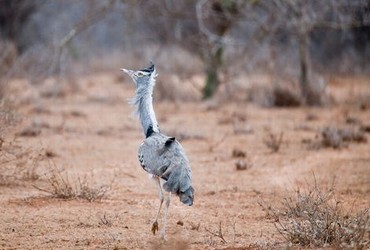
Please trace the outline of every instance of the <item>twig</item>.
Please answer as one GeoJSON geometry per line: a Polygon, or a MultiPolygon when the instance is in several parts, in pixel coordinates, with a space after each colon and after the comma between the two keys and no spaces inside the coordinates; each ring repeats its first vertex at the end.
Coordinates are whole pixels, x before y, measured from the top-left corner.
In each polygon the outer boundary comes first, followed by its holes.
{"type": "Polygon", "coordinates": [[[264,140],[265,145],[273,152],[278,152],[282,143],[283,137],[283,132],[282,132],[278,135],[271,133],[269,133],[269,137],[268,137],[265,139],[264,140]]]}
{"type": "Polygon", "coordinates": [[[56,73],[59,74],[60,70],[60,62],[62,53],[65,47],[71,42],[74,37],[80,33],[85,30],[90,26],[102,19],[104,17],[115,2],[115,0],[110,0],[107,5],[104,6],[100,8],[95,11],[89,11],[89,12],[84,18],[74,25],[74,26],[60,41],[57,46],[55,56],[52,63],[50,67],[50,73],[52,74],[56,73]]]}
{"type": "Polygon", "coordinates": [[[222,224],[220,220],[219,225],[219,227],[218,232],[213,232],[209,230],[206,228],[204,229],[212,235],[217,237],[221,239],[223,243],[227,243],[227,242],[224,238],[222,231],[222,224]]]}
{"type": "Polygon", "coordinates": [[[210,145],[209,150],[211,152],[213,152],[214,148],[215,148],[219,145],[225,140],[228,135],[228,133],[227,133],[225,134],[224,134],[222,138],[219,140],[215,142],[210,145]]]}

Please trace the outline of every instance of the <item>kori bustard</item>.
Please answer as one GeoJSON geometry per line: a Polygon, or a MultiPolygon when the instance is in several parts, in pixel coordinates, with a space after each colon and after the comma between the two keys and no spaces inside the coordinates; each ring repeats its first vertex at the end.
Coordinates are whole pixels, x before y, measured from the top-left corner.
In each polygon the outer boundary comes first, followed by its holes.
{"type": "Polygon", "coordinates": [[[159,192],[160,205],[151,229],[154,235],[158,229],[158,220],[164,199],[164,194],[166,194],[165,211],[163,225],[161,231],[161,236],[165,238],[165,229],[167,221],[167,216],[171,198],[171,194],[176,194],[183,204],[192,206],[194,197],[194,190],[192,186],[192,178],[190,165],[185,153],[180,143],[174,137],[170,137],[161,133],[159,127],[154,111],[152,103],[152,95],[157,75],[155,67],[153,63],[149,67],[141,70],[135,70],[121,69],[132,78],[136,86],[136,92],[134,97],[131,102],[139,119],[145,136],[145,140],[140,146],[138,152],[138,156],[141,167],[151,175],[157,184],[159,192]]]}

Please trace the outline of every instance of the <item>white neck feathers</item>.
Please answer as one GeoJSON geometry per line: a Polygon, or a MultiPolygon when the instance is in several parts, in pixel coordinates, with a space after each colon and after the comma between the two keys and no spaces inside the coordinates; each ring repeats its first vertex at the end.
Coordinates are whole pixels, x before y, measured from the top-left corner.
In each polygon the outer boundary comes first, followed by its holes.
{"type": "Polygon", "coordinates": [[[143,132],[146,136],[150,127],[155,132],[159,132],[159,128],[154,111],[152,102],[153,102],[152,96],[155,83],[155,78],[151,76],[149,84],[145,86],[141,86],[136,89],[136,93],[134,97],[130,102],[135,108],[135,112],[139,119],[143,128],[143,132]]]}

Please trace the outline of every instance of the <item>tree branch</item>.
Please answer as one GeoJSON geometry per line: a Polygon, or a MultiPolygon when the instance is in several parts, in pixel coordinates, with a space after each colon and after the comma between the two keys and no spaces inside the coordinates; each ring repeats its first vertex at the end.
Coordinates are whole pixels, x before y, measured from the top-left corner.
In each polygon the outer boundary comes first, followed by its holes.
{"type": "Polygon", "coordinates": [[[50,74],[60,73],[60,62],[62,53],[64,49],[72,40],[76,36],[89,27],[103,18],[114,4],[116,0],[109,0],[107,4],[94,11],[89,12],[86,16],[77,23],[74,26],[59,42],[56,49],[55,56],[52,63],[50,67],[50,74]]]}
{"type": "Polygon", "coordinates": [[[202,11],[204,6],[209,0],[201,0],[197,2],[196,7],[196,16],[198,25],[200,32],[204,34],[210,42],[217,44],[217,43],[221,44],[236,45],[242,45],[245,43],[243,42],[238,42],[233,39],[227,38],[226,37],[215,34],[209,30],[206,26],[203,21],[203,15],[202,11]]]}

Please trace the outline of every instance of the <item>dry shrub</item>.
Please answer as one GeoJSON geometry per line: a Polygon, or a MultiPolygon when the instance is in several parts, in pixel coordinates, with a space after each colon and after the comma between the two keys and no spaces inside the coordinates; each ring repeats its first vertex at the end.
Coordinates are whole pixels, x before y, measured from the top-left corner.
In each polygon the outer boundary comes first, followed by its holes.
{"type": "Polygon", "coordinates": [[[301,99],[299,95],[292,88],[279,86],[275,86],[272,91],[272,106],[279,107],[296,107],[301,105],[301,99]]]}
{"type": "Polygon", "coordinates": [[[7,73],[6,79],[19,78],[23,78],[27,79],[28,84],[35,85],[40,83],[50,75],[50,68],[52,56],[54,53],[52,46],[46,46],[43,44],[36,44],[24,51],[20,55],[19,53],[13,62],[7,73]]]}
{"type": "MultiPolygon", "coordinates": [[[[233,131],[233,132],[235,135],[240,134],[250,134],[254,132],[252,127],[247,121],[247,117],[245,113],[241,112],[233,112],[231,117],[229,119],[231,123],[232,121],[233,131]]],[[[226,124],[227,121],[228,123],[228,120],[224,118],[223,122],[226,124]]]]}
{"type": "Polygon", "coordinates": [[[277,76],[271,82],[271,79],[265,79],[264,82],[259,82],[255,83],[249,88],[248,93],[248,100],[263,106],[272,107],[295,107],[300,106],[304,104],[311,106],[320,106],[325,104],[325,83],[323,79],[317,79],[310,84],[311,86],[307,86],[306,93],[303,97],[302,89],[297,81],[294,77],[288,76],[277,76]]]}
{"type": "Polygon", "coordinates": [[[225,240],[222,228],[222,223],[220,220],[219,225],[217,231],[212,231],[206,228],[204,229],[213,236],[217,237],[217,238],[221,239],[222,243],[227,243],[227,241],[225,240]]]}
{"type": "Polygon", "coordinates": [[[173,74],[162,74],[160,75],[156,84],[155,96],[157,100],[183,101],[199,101],[201,98],[201,94],[200,90],[193,85],[191,81],[187,80],[186,81],[182,79],[177,75],[173,74]]]}
{"type": "MultiPolygon", "coordinates": [[[[253,85],[248,88],[246,100],[250,102],[254,103],[263,107],[269,107],[273,106],[273,97],[272,92],[268,86],[253,85]]],[[[240,94],[241,91],[237,91],[237,94],[240,94]]]]}
{"type": "Polygon", "coordinates": [[[40,177],[37,172],[38,164],[44,157],[36,150],[29,149],[22,146],[15,140],[9,142],[7,141],[2,141],[0,138],[0,185],[17,185],[21,181],[31,181],[36,180],[40,177]]]}
{"type": "Polygon", "coordinates": [[[47,187],[42,188],[38,186],[33,186],[39,190],[50,194],[52,198],[67,199],[65,200],[74,199],[79,199],[86,200],[90,202],[97,201],[101,200],[111,188],[111,185],[105,185],[97,186],[92,184],[88,179],[86,175],[82,178],[78,177],[76,182],[72,182],[69,180],[68,173],[63,173],[55,168],[57,167],[53,167],[51,172],[47,176],[47,187]]]}
{"type": "Polygon", "coordinates": [[[308,149],[317,150],[324,147],[328,147],[336,149],[347,147],[349,143],[367,143],[367,138],[365,134],[366,132],[363,127],[357,128],[352,127],[342,128],[338,128],[335,126],[327,126],[319,133],[321,134],[316,135],[316,139],[313,140],[309,139],[302,139],[302,143],[306,144],[308,149]]]}
{"type": "Polygon", "coordinates": [[[322,146],[326,147],[339,148],[346,146],[346,143],[351,142],[367,142],[367,139],[363,131],[358,129],[350,128],[344,128],[340,129],[333,126],[328,126],[323,129],[321,133],[321,142],[322,146]]]}
{"type": "Polygon", "coordinates": [[[324,190],[319,189],[315,179],[315,184],[309,187],[307,191],[302,192],[298,189],[293,196],[289,196],[284,198],[280,208],[268,206],[264,203],[259,203],[267,213],[270,218],[274,219],[274,224],[277,230],[284,238],[289,243],[294,245],[314,247],[326,247],[330,246],[335,248],[368,249],[370,246],[370,240],[369,236],[370,228],[370,219],[369,208],[361,211],[356,214],[345,213],[341,203],[335,197],[334,187],[324,190]]]}
{"type": "Polygon", "coordinates": [[[37,173],[38,162],[43,159],[39,151],[24,147],[12,136],[14,128],[21,119],[12,103],[3,98],[0,102],[0,185],[14,185],[19,184],[20,181],[31,180],[35,180],[39,177],[37,173]]]}
{"type": "Polygon", "coordinates": [[[265,140],[264,138],[264,143],[273,153],[278,152],[280,148],[283,141],[283,132],[282,132],[279,134],[275,134],[271,132],[266,136],[265,140]]]}
{"type": "Polygon", "coordinates": [[[245,158],[247,154],[246,153],[246,152],[240,149],[236,148],[234,148],[232,152],[232,157],[235,158],[240,158],[238,157],[242,158],[245,158]]]}
{"type": "Polygon", "coordinates": [[[99,217],[100,221],[99,220],[99,225],[103,225],[109,227],[111,227],[113,225],[113,221],[112,219],[108,217],[106,213],[104,213],[102,217],[99,217]]]}
{"type": "Polygon", "coordinates": [[[84,199],[90,201],[90,202],[102,199],[110,189],[111,185],[107,186],[108,185],[97,186],[93,186],[89,181],[85,175],[84,178],[78,178],[78,184],[76,190],[76,197],[80,199],[84,199]]]}
{"type": "Polygon", "coordinates": [[[16,125],[21,120],[21,116],[16,112],[16,109],[13,103],[6,99],[1,99],[0,97],[0,139],[4,141],[5,137],[9,134],[10,129],[16,125]]]}
{"type": "Polygon", "coordinates": [[[248,90],[248,100],[252,102],[256,103],[262,106],[271,107],[295,107],[299,106],[303,104],[303,100],[300,91],[299,87],[295,80],[288,78],[282,79],[278,79],[276,78],[271,81],[271,79],[255,80],[255,81],[248,90]]]}

